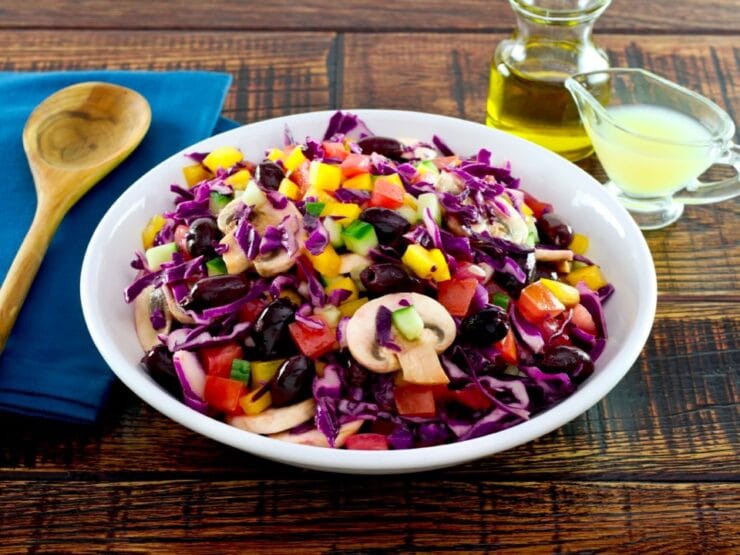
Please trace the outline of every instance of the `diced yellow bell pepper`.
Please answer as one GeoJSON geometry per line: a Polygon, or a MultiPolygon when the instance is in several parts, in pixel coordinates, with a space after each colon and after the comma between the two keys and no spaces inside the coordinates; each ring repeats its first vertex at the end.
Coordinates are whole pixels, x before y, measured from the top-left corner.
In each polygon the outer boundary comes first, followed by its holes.
{"type": "Polygon", "coordinates": [[[533,216],[534,212],[532,210],[526,203],[522,203],[521,206],[521,211],[524,216],[529,217],[533,216]]]}
{"type": "Polygon", "coordinates": [[[435,248],[429,251],[430,256],[434,262],[435,268],[431,276],[438,282],[446,281],[451,279],[451,277],[448,264],[444,254],[440,249],[435,248]]]}
{"type": "Polygon", "coordinates": [[[352,317],[357,310],[362,306],[367,303],[369,299],[364,297],[342,303],[338,308],[343,318],[344,317],[352,317]]]}
{"type": "Polygon", "coordinates": [[[291,151],[284,160],[284,163],[286,170],[291,171],[295,170],[303,163],[307,160],[301,148],[295,146],[291,151]]]}
{"type": "Polygon", "coordinates": [[[183,173],[188,187],[192,187],[202,181],[214,176],[200,163],[193,164],[183,167],[183,173]]]}
{"type": "Polygon", "coordinates": [[[589,289],[595,291],[607,285],[608,283],[599,266],[595,265],[591,265],[576,269],[567,274],[564,279],[568,284],[575,286],[581,281],[583,281],[589,289]]]}
{"type": "Polygon", "coordinates": [[[316,187],[325,191],[333,191],[339,188],[342,176],[341,167],[317,161],[312,161],[309,168],[309,186],[316,187]]]}
{"type": "Polygon", "coordinates": [[[278,191],[280,193],[292,200],[298,200],[300,197],[300,188],[294,182],[287,178],[283,178],[279,186],[278,191]]]}
{"type": "Polygon", "coordinates": [[[359,296],[359,292],[357,286],[352,278],[347,276],[339,277],[331,279],[325,289],[327,294],[328,294],[337,289],[345,289],[350,291],[350,295],[345,302],[356,300],[359,296]]]}
{"type": "Polygon", "coordinates": [[[419,277],[423,279],[427,279],[431,277],[436,264],[429,251],[420,245],[416,244],[409,244],[402,258],[402,262],[407,266],[419,277]]]}
{"type": "Polygon", "coordinates": [[[313,255],[306,250],[306,254],[316,271],[328,278],[336,277],[338,275],[341,264],[341,259],[334,249],[329,243],[319,255],[313,255]]]}
{"type": "Polygon", "coordinates": [[[580,294],[576,288],[570,285],[557,281],[545,278],[541,278],[539,281],[548,289],[553,293],[555,297],[563,303],[566,307],[570,307],[574,306],[580,302],[580,294]]]}
{"type": "Polygon", "coordinates": [[[299,306],[304,303],[302,299],[297,292],[291,289],[284,289],[279,293],[279,298],[286,298],[290,301],[297,306],[299,306]]]}
{"type": "Polygon", "coordinates": [[[319,202],[327,203],[337,202],[334,198],[325,191],[316,187],[310,186],[303,195],[303,199],[307,199],[311,197],[315,199],[319,202]]]}
{"type": "Polygon", "coordinates": [[[224,180],[226,184],[231,185],[234,190],[244,190],[252,176],[250,171],[246,169],[241,169],[236,172],[224,180]]]}
{"type": "Polygon", "coordinates": [[[266,156],[268,160],[275,162],[279,160],[283,160],[286,158],[286,154],[282,150],[275,148],[271,148],[268,152],[266,156]]]}
{"type": "Polygon", "coordinates": [[[353,203],[330,202],[325,205],[320,215],[322,216],[329,216],[338,217],[338,222],[345,226],[356,220],[360,215],[362,211],[360,205],[353,203]]]}
{"type": "Polygon", "coordinates": [[[257,390],[263,385],[271,380],[285,360],[286,359],[277,359],[275,360],[251,362],[251,378],[250,383],[251,389],[257,390]]]}
{"type": "Polygon", "coordinates": [[[142,232],[142,242],[145,250],[153,246],[154,239],[164,225],[165,221],[164,217],[159,214],[155,214],[149,221],[142,232]]]}
{"type": "Polygon", "coordinates": [[[386,181],[396,185],[399,187],[403,188],[403,183],[399,174],[395,173],[393,174],[382,176],[378,176],[381,177],[386,181]]]}
{"type": "Polygon", "coordinates": [[[210,171],[215,173],[218,168],[228,169],[232,167],[237,163],[243,160],[243,155],[241,151],[234,147],[230,146],[226,146],[215,149],[207,155],[203,161],[203,163],[210,171]]]}
{"type": "Polygon", "coordinates": [[[362,173],[345,180],[342,185],[346,188],[360,190],[373,191],[373,183],[372,176],[368,173],[362,173]]]}
{"type": "Polygon", "coordinates": [[[271,406],[271,395],[269,391],[263,393],[255,400],[255,396],[261,391],[259,389],[250,392],[239,399],[239,404],[246,415],[254,415],[259,414],[271,406]]]}
{"type": "Polygon", "coordinates": [[[418,208],[418,204],[416,198],[411,195],[412,194],[406,193],[405,192],[404,197],[403,204],[415,210],[419,209],[418,208]]]}
{"type": "Polygon", "coordinates": [[[587,251],[589,246],[589,240],[587,236],[578,233],[574,233],[571,243],[568,248],[575,253],[580,255],[584,255],[587,251]]]}

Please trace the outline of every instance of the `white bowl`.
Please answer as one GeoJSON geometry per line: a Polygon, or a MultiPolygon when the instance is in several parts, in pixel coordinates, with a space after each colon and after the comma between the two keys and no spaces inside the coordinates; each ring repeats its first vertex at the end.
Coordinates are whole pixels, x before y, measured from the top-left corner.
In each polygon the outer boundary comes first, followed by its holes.
{"type": "Polygon", "coordinates": [[[630,216],[598,182],[576,166],[538,146],[508,134],[474,123],[437,115],[393,110],[353,110],[379,135],[431,140],[433,133],[442,137],[457,154],[472,155],[482,147],[492,150],[495,162],[512,164],[513,174],[522,178],[522,188],[553,204],[557,213],[590,239],[589,255],[600,265],[616,290],[605,309],[610,338],[592,376],[564,401],[530,420],[500,432],[459,443],[399,451],[355,451],[296,445],[246,432],[192,410],[168,394],[153,381],[139,364],[142,354],[134,328],[132,307],[123,302],[123,291],[135,275],[129,266],[133,251],[140,247],[140,233],[151,216],[171,207],[170,183],[182,183],[183,153],[210,150],[225,144],[240,147],[248,160],[260,160],[268,147],[281,145],[286,123],[298,140],[322,135],[333,112],[317,112],[283,117],[247,125],[202,141],[165,160],[134,183],[111,207],[98,226],[88,246],[81,272],[81,298],[85,320],[96,346],[117,376],[145,402],[179,423],[210,438],[258,456],[298,466],[336,472],[377,474],[421,471],[467,462],[529,442],[571,421],[602,399],[631,368],[648,337],[656,308],[656,280],[653,262],[644,238],[630,216]]]}

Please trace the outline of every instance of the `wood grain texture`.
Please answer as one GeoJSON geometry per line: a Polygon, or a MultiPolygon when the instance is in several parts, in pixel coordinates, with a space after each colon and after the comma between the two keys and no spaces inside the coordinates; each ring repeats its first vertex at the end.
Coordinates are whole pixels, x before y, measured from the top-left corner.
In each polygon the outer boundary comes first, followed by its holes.
{"type": "MultiPolygon", "coordinates": [[[[558,481],[578,479],[625,480],[730,480],[740,475],[740,459],[738,449],[738,393],[737,370],[740,365],[740,303],[661,302],[656,324],[643,356],[609,395],[581,417],[545,437],[515,449],[464,466],[438,472],[438,476],[465,476],[482,479],[543,479],[558,481]]],[[[263,460],[212,442],[176,424],[137,400],[131,393],[121,391],[116,395],[101,426],[95,429],[73,428],[67,425],[35,421],[7,415],[0,416],[0,477],[22,476],[27,471],[46,476],[72,472],[79,476],[90,472],[102,478],[155,475],[162,471],[169,476],[186,477],[204,473],[212,477],[261,477],[319,476],[323,474],[301,471],[263,460]]]]}
{"type": "MultiPolygon", "coordinates": [[[[198,3],[185,0],[141,2],[137,0],[37,0],[33,2],[18,0],[5,0],[0,8],[0,27],[28,28],[35,27],[68,28],[191,29],[268,30],[333,30],[351,32],[379,32],[425,30],[468,31],[509,31],[514,25],[513,11],[505,0],[482,1],[476,0],[460,0],[452,4],[444,0],[426,0],[421,4],[415,0],[400,0],[384,3],[356,0],[337,2],[330,0],[311,0],[299,3],[286,0],[263,2],[255,0],[220,0],[216,2],[198,3]]],[[[615,0],[598,23],[598,29],[605,31],[621,31],[704,32],[721,30],[739,32],[740,21],[735,0],[714,0],[699,3],[694,0],[654,0],[647,6],[642,0],[615,0]]]]}
{"type": "Polygon", "coordinates": [[[74,553],[155,551],[198,553],[252,553],[423,552],[477,552],[516,553],[528,552],[693,553],[730,553],[740,547],[738,522],[724,517],[740,511],[740,488],[735,484],[695,484],[492,482],[464,483],[447,480],[364,478],[353,477],[305,482],[281,481],[177,481],[98,483],[83,481],[49,481],[40,485],[34,481],[0,482],[0,504],[14,509],[0,513],[1,553],[69,551],[74,553]]]}

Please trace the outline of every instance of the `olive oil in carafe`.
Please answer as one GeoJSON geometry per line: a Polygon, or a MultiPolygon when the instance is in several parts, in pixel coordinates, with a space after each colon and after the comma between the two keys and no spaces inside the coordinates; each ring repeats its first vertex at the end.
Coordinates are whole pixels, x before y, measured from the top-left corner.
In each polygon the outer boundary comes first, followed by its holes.
{"type": "Polygon", "coordinates": [[[524,74],[518,72],[501,61],[494,61],[491,66],[489,91],[487,103],[487,125],[509,132],[556,152],[570,160],[579,160],[589,155],[592,151],[591,143],[581,123],[577,109],[570,93],[564,86],[564,82],[568,75],[555,72],[541,71],[524,74]]]}

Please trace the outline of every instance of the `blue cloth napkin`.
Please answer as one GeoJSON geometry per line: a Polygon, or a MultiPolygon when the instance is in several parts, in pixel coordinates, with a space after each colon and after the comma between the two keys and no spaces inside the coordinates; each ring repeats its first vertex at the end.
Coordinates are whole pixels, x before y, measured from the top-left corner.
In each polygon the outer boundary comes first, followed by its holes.
{"type": "Polygon", "coordinates": [[[48,73],[0,73],[0,141],[4,173],[0,181],[0,281],[4,278],[31,222],[36,203],[34,186],[22,146],[21,132],[30,113],[42,100],[63,87],[86,80],[112,82],[136,90],[148,100],[152,110],[152,124],[144,140],[132,155],[85,195],[69,212],[56,233],[0,359],[0,410],[81,423],[94,422],[105,401],[114,376],[94,346],[84,323],[79,297],[80,270],[85,248],[98,222],[117,197],[145,172],[172,154],[212,134],[237,126],[235,122],[218,117],[231,81],[231,75],[205,72],[155,72],[89,71],[48,73]]]}

